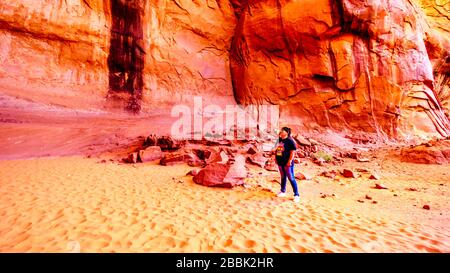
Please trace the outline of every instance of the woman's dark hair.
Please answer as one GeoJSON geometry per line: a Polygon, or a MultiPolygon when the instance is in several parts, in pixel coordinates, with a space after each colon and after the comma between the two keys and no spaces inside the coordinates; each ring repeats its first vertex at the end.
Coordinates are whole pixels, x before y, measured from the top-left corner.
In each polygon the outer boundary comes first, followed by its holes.
{"type": "MultiPolygon", "coordinates": [[[[288,133],[288,138],[292,137],[291,136],[291,128],[287,127],[283,127],[280,129],[288,133]]],[[[279,137],[279,141],[280,143],[282,139],[280,138],[282,137],[279,137]]]]}
{"type": "Polygon", "coordinates": [[[292,136],[291,135],[291,128],[287,127],[283,127],[282,130],[286,131],[288,133],[288,137],[292,136]]]}

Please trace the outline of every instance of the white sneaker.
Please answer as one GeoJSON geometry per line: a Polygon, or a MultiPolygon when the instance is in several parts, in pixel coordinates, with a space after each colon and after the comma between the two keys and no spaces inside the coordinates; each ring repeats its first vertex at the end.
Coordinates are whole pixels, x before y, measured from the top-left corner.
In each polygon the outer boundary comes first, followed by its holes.
{"type": "Polygon", "coordinates": [[[294,201],[295,203],[299,203],[300,201],[300,197],[298,196],[294,196],[294,201]]]}
{"type": "Polygon", "coordinates": [[[286,197],[286,193],[284,192],[279,192],[277,195],[277,197],[286,197]]]}

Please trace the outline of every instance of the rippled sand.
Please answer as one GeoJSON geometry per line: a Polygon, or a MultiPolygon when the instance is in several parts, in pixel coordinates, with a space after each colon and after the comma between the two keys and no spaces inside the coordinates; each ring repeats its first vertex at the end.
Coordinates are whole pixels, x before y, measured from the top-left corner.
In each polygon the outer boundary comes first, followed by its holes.
{"type": "MultiPolygon", "coordinates": [[[[126,165],[111,162],[101,163],[99,159],[76,156],[18,160],[0,160],[0,252],[264,252],[450,252],[450,233],[448,180],[449,166],[425,166],[418,172],[414,172],[418,165],[405,165],[403,173],[396,170],[399,166],[395,162],[385,168],[384,183],[390,186],[390,190],[377,190],[371,188],[374,182],[366,178],[333,180],[317,176],[312,181],[300,181],[301,203],[295,204],[290,198],[282,199],[273,197],[279,186],[276,182],[277,174],[253,169],[254,177],[247,180],[246,186],[233,189],[208,188],[192,183],[192,177],[184,175],[192,168],[186,165],[172,166],[160,166],[153,163],[126,165]],[[355,200],[362,199],[369,193],[379,204],[372,204],[370,200],[360,203],[355,200]],[[320,198],[321,193],[335,193],[337,198],[320,198]],[[405,190],[412,182],[420,191],[414,192],[405,190]],[[432,206],[430,212],[421,208],[425,201],[432,206]],[[433,169],[435,179],[422,179],[433,169]]],[[[301,166],[297,168],[315,173],[320,171],[315,166],[301,166]]]]}

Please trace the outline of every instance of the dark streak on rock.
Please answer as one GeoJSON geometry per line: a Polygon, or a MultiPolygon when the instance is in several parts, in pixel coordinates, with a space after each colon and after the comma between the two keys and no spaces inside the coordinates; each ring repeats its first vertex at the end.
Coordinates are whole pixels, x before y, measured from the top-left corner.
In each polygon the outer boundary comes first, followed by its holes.
{"type": "Polygon", "coordinates": [[[137,114],[141,108],[141,104],[143,85],[143,74],[145,55],[143,48],[142,8],[139,0],[124,3],[119,0],[110,0],[111,8],[112,22],[110,44],[110,49],[108,58],[109,78],[109,94],[121,92],[131,94],[126,110],[137,114]]]}

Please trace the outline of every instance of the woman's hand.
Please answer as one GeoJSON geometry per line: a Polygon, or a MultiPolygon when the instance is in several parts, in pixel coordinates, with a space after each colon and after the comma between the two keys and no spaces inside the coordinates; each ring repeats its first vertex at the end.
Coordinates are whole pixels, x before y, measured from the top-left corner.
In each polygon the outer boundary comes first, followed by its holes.
{"type": "Polygon", "coordinates": [[[295,156],[294,151],[290,151],[290,155],[287,163],[286,166],[290,167],[293,161],[294,157],[295,156]]]}

